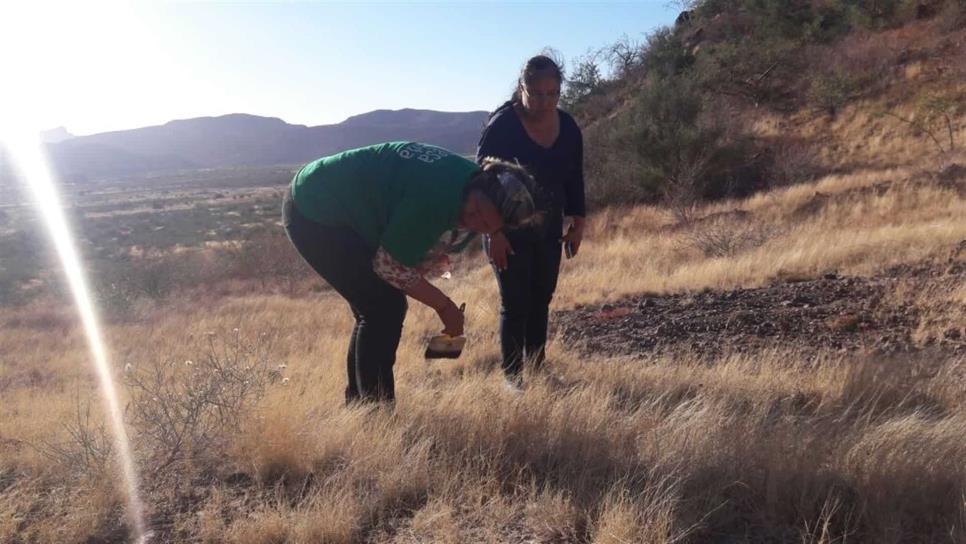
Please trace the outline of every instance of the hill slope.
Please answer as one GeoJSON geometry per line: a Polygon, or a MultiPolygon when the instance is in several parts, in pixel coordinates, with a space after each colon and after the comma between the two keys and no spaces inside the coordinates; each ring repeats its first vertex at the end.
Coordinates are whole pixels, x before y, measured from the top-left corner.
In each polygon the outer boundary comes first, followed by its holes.
{"type": "Polygon", "coordinates": [[[380,110],[351,117],[342,123],[312,127],[289,124],[279,119],[240,114],[171,121],[164,125],[78,137],[48,145],[54,164],[66,179],[116,176],[180,169],[270,165],[299,163],[346,149],[390,140],[415,140],[442,146],[463,153],[471,152],[476,143],[486,111],[456,113],[406,109],[397,111],[380,110]]]}
{"type": "MultiPolygon", "coordinates": [[[[614,45],[632,53],[616,79],[578,81],[579,96],[570,95],[568,104],[585,131],[589,195],[595,203],[666,200],[680,206],[697,199],[747,195],[758,190],[817,179],[823,175],[872,166],[885,168],[924,164],[935,170],[948,165],[950,152],[964,145],[966,134],[966,5],[957,1],[927,0],[917,4],[898,2],[733,1],[702,1],[672,28],[658,30],[634,50],[626,40],[614,45]]],[[[574,70],[575,77],[594,72],[585,68],[592,58],[574,70]]]]}

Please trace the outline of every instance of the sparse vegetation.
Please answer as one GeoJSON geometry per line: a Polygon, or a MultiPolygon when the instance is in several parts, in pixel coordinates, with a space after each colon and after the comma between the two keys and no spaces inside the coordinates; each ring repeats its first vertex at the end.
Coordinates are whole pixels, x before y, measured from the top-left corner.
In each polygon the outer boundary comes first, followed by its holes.
{"type": "MultiPolygon", "coordinates": [[[[813,157],[812,166],[835,169],[842,141],[799,137],[805,125],[839,133],[847,140],[860,140],[863,136],[816,125],[835,123],[837,114],[846,110],[863,130],[884,109],[896,122],[909,124],[928,139],[916,144],[916,153],[943,154],[952,129],[942,125],[945,113],[961,102],[962,92],[955,80],[964,74],[951,59],[964,53],[956,39],[941,41],[950,19],[958,20],[966,10],[958,1],[911,2],[807,1],[792,0],[720,2],[716,0],[681,3],[690,10],[674,26],[655,30],[642,45],[624,38],[576,62],[566,105],[584,122],[591,178],[600,178],[590,197],[601,206],[615,202],[679,200],[680,184],[672,178],[652,176],[672,156],[691,156],[693,141],[662,137],[658,154],[651,145],[630,147],[640,126],[667,108],[668,97],[685,97],[718,114],[717,129],[730,137],[705,141],[704,156],[729,156],[727,164],[697,170],[697,187],[727,187],[733,192],[684,190],[709,199],[746,194],[788,182],[787,172],[774,170],[760,157],[777,155],[791,143],[813,157]],[[915,116],[892,110],[895,103],[909,103],[903,78],[921,79],[922,93],[934,99],[920,103],[915,116]],[[916,32],[922,45],[912,43],[897,52],[887,47],[887,35],[904,42],[916,32]],[[611,78],[601,78],[598,58],[611,56],[611,78]],[[799,126],[790,130],[769,126],[776,114],[799,126]],[[928,134],[942,130],[942,144],[928,134]],[[734,148],[735,142],[742,142],[738,154],[734,148]],[[731,173],[720,180],[722,170],[731,173]]],[[[682,117],[683,131],[710,125],[707,113],[682,117]]],[[[888,154],[898,166],[916,161],[906,154],[888,154]]]]}
{"type": "Polygon", "coordinates": [[[912,128],[915,136],[926,138],[934,145],[939,157],[938,172],[947,167],[948,155],[956,149],[957,141],[956,135],[959,130],[955,119],[959,119],[962,106],[959,99],[948,95],[923,94],[916,100],[914,114],[909,119],[891,111],[879,112],[878,115],[886,115],[896,119],[912,128]]]}
{"type": "MultiPolygon", "coordinates": [[[[498,368],[496,285],[480,254],[466,255],[442,288],[467,304],[468,345],[462,360],[440,364],[423,361],[424,340],[439,329],[431,309],[412,304],[398,356],[396,409],[343,407],[345,341],[352,326],[349,308],[298,262],[278,227],[278,187],[219,190],[219,194],[175,188],[121,194],[104,184],[86,190],[73,209],[108,317],[104,327],[141,471],[148,522],[160,542],[485,542],[676,543],[722,541],[846,543],[959,542],[966,532],[966,167],[957,66],[930,77],[942,55],[925,55],[916,69],[879,46],[885,35],[931,51],[948,21],[918,16],[911,2],[707,0],[693,3],[689,27],[656,31],[617,81],[579,75],[592,86],[572,96],[577,115],[586,115],[588,182],[600,200],[624,204],[594,210],[579,257],[565,261],[554,305],[558,327],[546,367],[519,396],[504,390],[498,368]],[[769,66],[759,57],[753,70],[732,65],[765,28],[768,40],[793,39],[828,58],[842,45],[857,71],[812,71],[804,58],[799,80],[772,68],[752,95],[725,93],[696,71],[717,61],[735,90],[769,66]],[[831,90],[834,119],[808,99],[815,76],[860,73],[880,74],[879,82],[856,93],[831,90]],[[604,347],[593,350],[565,340],[563,314],[581,312],[590,322],[582,332],[604,347]],[[870,115],[876,109],[923,121],[941,145],[946,168],[935,175],[936,143],[895,117],[870,115]],[[819,304],[792,286],[827,280],[836,297],[819,304]],[[761,316],[806,314],[821,309],[791,334],[761,316]],[[631,311],[674,307],[646,326],[633,322],[631,311]],[[722,316],[708,311],[740,298],[758,305],[722,316]],[[644,328],[669,340],[653,350],[638,345],[644,328]],[[731,336],[707,333],[721,321],[731,336]],[[917,93],[948,102],[916,102],[917,93]],[[709,42],[693,42],[698,26],[709,42]]],[[[0,542],[122,542],[129,539],[84,344],[73,309],[48,289],[57,283],[52,271],[43,290],[0,308],[0,542]]],[[[8,253],[37,231],[28,228],[2,237],[4,276],[17,278],[18,297],[40,252],[8,253]]],[[[937,1],[918,3],[962,16],[963,3],[937,1]]],[[[24,224],[23,209],[13,207],[3,227],[24,224]]]]}
{"type": "Polygon", "coordinates": [[[187,352],[193,359],[173,359],[171,354],[161,359],[125,363],[122,381],[131,397],[125,410],[145,458],[143,469],[154,477],[184,462],[215,461],[226,453],[226,442],[239,433],[244,414],[264,393],[267,384],[282,381],[281,371],[285,365],[271,365],[271,331],[264,330],[254,335],[244,335],[236,328],[231,331],[207,331],[199,338],[190,336],[186,343],[193,349],[187,352]]]}
{"type": "MultiPolygon", "coordinates": [[[[172,464],[146,490],[152,524],[167,540],[302,541],[573,541],[702,542],[716,535],[832,541],[934,540],[962,531],[962,506],[963,360],[949,331],[964,327],[961,314],[940,311],[951,289],[928,283],[901,284],[890,297],[923,315],[912,336],[919,351],[885,357],[870,351],[837,352],[795,343],[707,359],[692,351],[604,359],[553,344],[548,375],[537,376],[522,397],[508,396],[495,372],[495,284],[480,259],[462,267],[447,289],[468,303],[471,335],[465,360],[430,367],[420,357],[423,340],[436,326],[429,309],[413,306],[399,356],[399,400],[394,413],[342,408],[344,334],[352,326],[348,311],[333,295],[300,290],[297,297],[273,295],[268,288],[250,294],[172,293],[147,322],[114,323],[108,335],[121,379],[125,362],[136,362],[135,375],[161,386],[140,387],[128,378],[127,401],[152,408],[152,419],[128,414],[146,475],[170,457],[172,441],[161,441],[159,408],[210,417],[217,402],[186,410],[217,382],[191,380],[207,366],[192,345],[210,331],[239,328],[242,341],[275,329],[280,335],[263,356],[237,361],[265,361],[245,398],[249,409],[230,410],[223,425],[205,426],[218,440],[172,464]]],[[[625,294],[694,292],[743,288],[828,272],[849,276],[907,264],[947,266],[950,249],[966,238],[966,210],[955,189],[919,184],[914,170],[873,171],[830,177],[745,199],[697,206],[692,223],[681,226],[667,208],[642,207],[598,213],[582,257],[566,263],[557,308],[618,299],[625,294]],[[704,233],[738,233],[751,224],[768,238],[749,245],[702,243],[704,233]],[[826,195],[821,206],[810,205],[816,192],[826,195]]],[[[59,422],[76,415],[76,402],[51,394],[66,387],[91,391],[82,345],[67,308],[63,318],[49,310],[29,320],[23,309],[3,309],[2,346],[19,356],[0,371],[5,400],[0,420],[6,492],[0,494],[3,539],[42,540],[44,535],[97,535],[108,540],[122,533],[120,504],[108,478],[65,474],[66,464],[53,464],[25,443],[69,443],[72,435],[59,422]],[[66,330],[41,350],[24,349],[39,335],[66,330]],[[52,512],[69,512],[55,527],[46,522],[52,512]]],[[[857,334],[876,322],[875,315],[844,314],[824,325],[837,334],[857,334]]]]}

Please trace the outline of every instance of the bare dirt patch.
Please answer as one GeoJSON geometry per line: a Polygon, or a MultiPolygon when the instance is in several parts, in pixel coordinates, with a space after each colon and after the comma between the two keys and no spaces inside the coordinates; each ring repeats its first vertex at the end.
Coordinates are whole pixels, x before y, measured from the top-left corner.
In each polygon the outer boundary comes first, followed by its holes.
{"type": "MultiPolygon", "coordinates": [[[[724,353],[745,352],[771,348],[834,351],[863,351],[890,353],[918,350],[923,345],[913,337],[927,309],[916,303],[915,298],[897,295],[945,285],[963,285],[966,280],[966,263],[960,257],[962,245],[954,256],[939,262],[899,266],[873,277],[843,277],[831,273],[816,279],[779,281],[757,288],[664,295],[639,294],[610,304],[579,306],[573,310],[557,312],[555,320],[557,332],[564,340],[590,353],[624,355],[685,351],[712,356],[724,353]]],[[[966,331],[953,327],[926,341],[944,349],[966,352],[966,331]]]]}

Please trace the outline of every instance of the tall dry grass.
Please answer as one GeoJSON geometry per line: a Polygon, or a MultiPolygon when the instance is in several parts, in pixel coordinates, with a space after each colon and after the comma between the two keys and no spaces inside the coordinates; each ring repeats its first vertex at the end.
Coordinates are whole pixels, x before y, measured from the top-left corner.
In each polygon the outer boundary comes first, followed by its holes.
{"type": "MultiPolygon", "coordinates": [[[[468,348],[461,361],[428,364],[421,357],[424,339],[440,327],[431,311],[412,303],[397,361],[398,399],[395,410],[343,407],[344,351],[352,323],[344,302],[325,292],[229,296],[213,293],[174,297],[136,321],[112,323],[105,332],[116,368],[203,357],[197,339],[235,334],[253,341],[266,332],[276,337],[267,362],[280,373],[262,385],[255,404],[234,414],[238,428],[211,442],[211,452],[179,460],[158,474],[142,465],[149,522],[162,540],[176,542],[642,542],[651,543],[748,541],[823,542],[960,542],[966,540],[966,359],[935,350],[888,358],[785,348],[708,360],[695,354],[611,358],[578,352],[553,341],[546,373],[532,376],[522,396],[504,390],[497,368],[497,292],[490,272],[479,261],[462,263],[454,279],[439,282],[458,301],[467,301],[468,348]]],[[[842,176],[701,210],[694,226],[676,227],[666,211],[649,207],[607,210],[595,217],[582,253],[564,266],[555,307],[613,299],[625,294],[755,286],[776,279],[821,273],[870,274],[899,263],[941,261],[966,235],[966,203],[953,189],[915,181],[915,172],[895,169],[842,176]],[[719,229],[755,229],[762,234],[755,244],[709,258],[693,234],[704,224],[719,229]]],[[[38,307],[0,312],[0,542],[119,542],[126,539],[121,504],[110,462],[100,471],[66,463],[48,446],[73,447],[69,423],[95,392],[84,343],[68,310],[38,307]]],[[[966,284],[941,293],[896,293],[923,306],[966,300],[966,284]]],[[[963,314],[948,313],[943,324],[923,323],[927,332],[964,325],[963,314]]],[[[148,439],[132,429],[140,460],[149,465],[148,439]]]]}

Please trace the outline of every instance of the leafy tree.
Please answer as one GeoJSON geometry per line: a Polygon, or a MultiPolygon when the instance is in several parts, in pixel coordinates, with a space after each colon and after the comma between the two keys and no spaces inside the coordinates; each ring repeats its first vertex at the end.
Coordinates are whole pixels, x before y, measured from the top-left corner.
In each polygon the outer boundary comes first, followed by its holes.
{"type": "Polygon", "coordinates": [[[598,91],[604,82],[599,63],[600,51],[588,51],[585,55],[578,57],[574,60],[571,76],[567,78],[566,85],[561,97],[562,105],[567,109],[574,109],[584,100],[598,91]]]}

